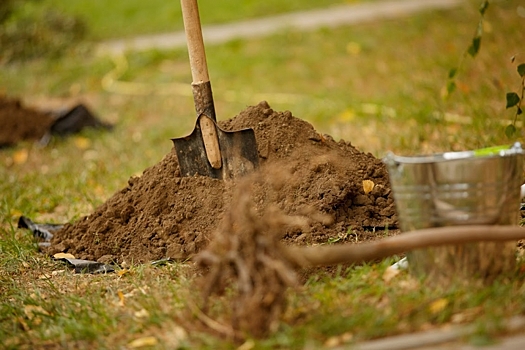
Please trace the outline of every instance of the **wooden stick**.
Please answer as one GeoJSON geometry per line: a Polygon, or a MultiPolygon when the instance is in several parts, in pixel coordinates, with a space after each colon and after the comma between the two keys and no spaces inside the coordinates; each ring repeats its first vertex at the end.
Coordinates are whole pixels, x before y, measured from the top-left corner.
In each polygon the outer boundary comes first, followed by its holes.
{"type": "Polygon", "coordinates": [[[525,228],[517,226],[505,226],[473,225],[471,226],[455,226],[417,230],[373,242],[354,245],[319,246],[307,247],[287,247],[288,258],[302,266],[322,266],[346,263],[359,263],[384,258],[392,255],[399,254],[416,249],[446,245],[455,245],[486,241],[509,241],[525,239],[525,228]]]}

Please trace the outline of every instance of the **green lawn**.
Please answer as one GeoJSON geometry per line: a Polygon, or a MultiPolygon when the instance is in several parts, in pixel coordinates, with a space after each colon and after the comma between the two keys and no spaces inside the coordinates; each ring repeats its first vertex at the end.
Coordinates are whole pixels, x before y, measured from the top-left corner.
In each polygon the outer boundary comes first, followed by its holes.
{"type": "MultiPolygon", "coordinates": [[[[0,67],[0,92],[23,99],[27,104],[59,103],[73,99],[85,101],[101,119],[118,124],[112,133],[87,132],[64,140],[57,140],[45,149],[26,142],[0,153],[0,338],[6,348],[110,348],[129,347],[137,338],[152,348],[236,348],[230,342],[197,329],[184,328],[189,276],[184,263],[160,267],[134,266],[122,273],[103,276],[76,275],[64,270],[62,266],[37,253],[27,232],[16,228],[16,220],[21,213],[38,221],[67,222],[88,214],[126,184],[129,177],[158,162],[171,148],[170,138],[183,135],[193,128],[193,103],[190,86],[191,78],[186,50],[156,51],[129,54],[125,57],[96,57],[93,44],[86,43],[59,59],[42,59],[0,67]],[[115,75],[123,85],[104,85],[105,79],[117,67],[121,70],[115,75]]],[[[519,0],[494,3],[489,9],[480,54],[474,60],[467,56],[457,77],[458,90],[446,98],[442,97],[449,69],[456,66],[471,40],[479,18],[476,1],[452,11],[435,11],[392,20],[303,33],[288,31],[266,38],[207,47],[209,68],[219,120],[229,118],[248,106],[265,99],[276,110],[290,110],[297,117],[310,121],[319,131],[350,141],[363,151],[382,157],[389,150],[405,154],[474,148],[523,141],[522,132],[511,140],[503,132],[514,112],[505,108],[505,94],[521,86],[515,65],[524,61],[522,19],[516,12],[519,0]]],[[[492,286],[459,286],[445,291],[425,285],[405,272],[388,283],[381,277],[393,258],[378,263],[342,270],[337,277],[315,276],[299,291],[290,291],[289,306],[277,331],[267,339],[254,341],[254,348],[317,348],[328,341],[343,342],[348,332],[355,341],[452,324],[474,322],[477,330],[471,341],[478,344],[490,341],[503,317],[524,314],[523,271],[502,278],[492,286]]],[[[64,10],[83,14],[92,30],[89,39],[102,39],[163,31],[179,27],[178,3],[136,2],[68,1],[44,0],[62,6],[64,10]]],[[[313,7],[321,2],[264,2],[220,3],[224,9],[207,9],[215,2],[201,1],[203,20],[210,23],[313,7]]],[[[217,309],[226,307],[219,298],[214,305],[217,309]]]]}
{"type": "MultiPolygon", "coordinates": [[[[180,2],[176,0],[172,1],[152,0],[147,2],[139,0],[114,1],[92,0],[67,1],[61,0],[44,0],[40,5],[54,7],[68,13],[77,15],[86,20],[90,25],[90,38],[97,39],[128,37],[138,34],[172,31],[182,29],[182,22],[180,2]]],[[[264,16],[293,11],[324,7],[331,5],[347,3],[355,3],[360,1],[354,0],[313,0],[301,1],[297,0],[287,1],[270,0],[266,1],[258,1],[254,0],[244,1],[229,0],[223,1],[202,0],[198,2],[201,19],[203,24],[218,23],[264,16]]]]}

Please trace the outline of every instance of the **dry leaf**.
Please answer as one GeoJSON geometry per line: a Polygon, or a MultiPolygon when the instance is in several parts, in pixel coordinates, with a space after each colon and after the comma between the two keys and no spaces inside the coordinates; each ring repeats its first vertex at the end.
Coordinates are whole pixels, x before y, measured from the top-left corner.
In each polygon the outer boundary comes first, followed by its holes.
{"type": "Polygon", "coordinates": [[[27,318],[32,321],[34,325],[38,325],[41,324],[42,320],[39,316],[44,315],[49,315],[49,313],[40,306],[32,305],[25,305],[24,310],[24,312],[27,318]]]}
{"type": "Polygon", "coordinates": [[[23,164],[27,161],[29,152],[28,151],[27,149],[23,149],[16,151],[13,155],[13,163],[18,165],[23,164]]]}
{"type": "Polygon", "coordinates": [[[349,42],[346,47],[346,52],[354,56],[358,56],[361,52],[361,46],[359,43],[355,42],[349,42]]]}
{"type": "Polygon", "coordinates": [[[84,150],[90,147],[91,143],[90,139],[80,136],[78,136],[74,138],[74,143],[77,148],[81,150],[84,150]]]}
{"type": "Polygon", "coordinates": [[[121,269],[123,270],[119,270],[117,273],[118,276],[121,277],[124,275],[129,273],[129,269],[121,269]]]}
{"type": "Polygon", "coordinates": [[[346,332],[340,335],[328,338],[324,344],[324,346],[328,348],[337,347],[347,343],[352,340],[353,336],[353,334],[349,332],[346,332]]]}
{"type": "Polygon", "coordinates": [[[156,338],[152,336],[146,336],[148,337],[144,337],[138,338],[128,343],[128,347],[134,349],[134,348],[138,348],[157,345],[158,342],[156,338]]]}
{"type": "Polygon", "coordinates": [[[375,183],[373,181],[369,180],[363,180],[362,183],[363,189],[365,194],[366,194],[370,193],[373,189],[375,185],[375,183]]]}
{"type": "Polygon", "coordinates": [[[483,307],[481,306],[477,306],[479,307],[476,307],[461,311],[460,313],[453,314],[451,318],[451,322],[456,324],[460,323],[471,322],[475,320],[479,315],[483,313],[483,307]]]}
{"type": "Polygon", "coordinates": [[[433,314],[435,314],[439,313],[445,309],[445,308],[448,304],[448,300],[444,298],[440,298],[432,302],[429,307],[429,311],[433,314]]]}
{"type": "Polygon", "coordinates": [[[255,344],[253,340],[252,339],[248,339],[248,340],[238,347],[237,350],[250,350],[254,348],[255,346],[255,344]]]}
{"type": "Polygon", "coordinates": [[[119,306],[124,306],[125,304],[125,297],[122,291],[119,290],[117,293],[119,300],[119,306]]]}
{"type": "MultiPolygon", "coordinates": [[[[166,345],[167,348],[172,349],[184,348],[183,343],[188,337],[186,330],[179,326],[174,325],[168,330],[164,332],[161,338],[166,345]]],[[[250,341],[249,339],[236,350],[242,349],[246,343],[246,348],[243,350],[249,350],[254,347],[250,347],[250,341]]]]}
{"type": "Polygon", "coordinates": [[[391,266],[389,266],[385,271],[383,274],[382,279],[383,277],[384,282],[388,283],[395,277],[400,273],[400,270],[391,266]]]}
{"type": "Polygon", "coordinates": [[[75,259],[75,256],[69,253],[57,253],[53,255],[54,260],[55,259],[75,259]]]}
{"type": "Polygon", "coordinates": [[[149,312],[147,310],[143,309],[140,310],[135,312],[134,315],[137,318],[145,318],[149,317],[149,312]]]}
{"type": "Polygon", "coordinates": [[[24,331],[29,331],[30,329],[30,328],[22,317],[17,317],[16,319],[20,324],[24,331]]]}

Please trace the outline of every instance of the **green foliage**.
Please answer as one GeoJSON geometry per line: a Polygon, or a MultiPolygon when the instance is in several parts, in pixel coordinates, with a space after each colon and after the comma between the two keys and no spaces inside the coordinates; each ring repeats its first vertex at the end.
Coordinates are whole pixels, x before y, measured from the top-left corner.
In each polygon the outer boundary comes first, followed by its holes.
{"type": "Polygon", "coordinates": [[[478,54],[481,44],[481,40],[483,33],[483,25],[484,17],[485,13],[489,6],[489,1],[488,0],[484,1],[483,1],[481,5],[480,4],[479,12],[481,16],[480,20],[479,20],[477,28],[471,44],[467,50],[467,52],[470,56],[474,57],[478,54]]]}
{"type": "Polygon", "coordinates": [[[507,103],[506,104],[506,108],[517,106],[520,101],[520,98],[518,94],[514,92],[511,92],[506,94],[506,99],[507,103]]]}
{"type": "MultiPolygon", "coordinates": [[[[480,18],[474,35],[471,43],[460,61],[459,65],[449,70],[446,88],[447,96],[451,95],[456,89],[457,83],[456,85],[455,78],[463,63],[465,55],[467,54],[474,58],[479,53],[481,45],[481,41],[483,33],[483,25],[484,17],[489,6],[489,0],[484,0],[479,7],[480,18]]],[[[517,66],[518,73],[522,79],[521,82],[521,94],[514,92],[510,92],[506,93],[506,109],[517,107],[512,124],[507,125],[504,131],[507,138],[512,138],[516,135],[517,131],[516,125],[517,117],[522,114],[522,109],[521,107],[524,96],[525,86],[525,62],[517,66]]],[[[512,56],[511,61],[514,62],[516,56],[512,56]]]]}
{"type": "Polygon", "coordinates": [[[10,0],[0,6],[0,47],[2,47],[2,55],[0,63],[20,61],[42,57],[58,57],[76,45],[84,36],[86,32],[86,25],[76,17],[64,14],[53,9],[47,8],[40,10],[33,6],[33,1],[22,1],[10,0]]]}
{"type": "Polygon", "coordinates": [[[525,76],[525,63],[521,63],[523,64],[518,65],[517,70],[520,76],[523,77],[525,76]]]}
{"type": "MultiPolygon", "coordinates": [[[[514,116],[513,123],[509,125],[505,131],[507,137],[512,138],[516,133],[516,127],[515,127],[518,116],[522,114],[522,106],[525,93],[525,63],[517,65],[517,71],[521,78],[520,93],[512,92],[508,92],[506,95],[506,107],[507,109],[515,107],[515,112],[514,116]]],[[[514,62],[515,57],[511,57],[511,61],[514,62]]]]}

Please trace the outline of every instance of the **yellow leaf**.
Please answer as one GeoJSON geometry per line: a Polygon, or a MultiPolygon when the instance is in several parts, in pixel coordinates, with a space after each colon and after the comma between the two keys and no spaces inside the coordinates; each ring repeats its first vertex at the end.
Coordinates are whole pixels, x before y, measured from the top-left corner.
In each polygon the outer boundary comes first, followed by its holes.
{"type": "Polygon", "coordinates": [[[77,148],[81,150],[84,150],[90,147],[91,143],[90,139],[80,136],[78,136],[74,138],[74,143],[77,148]]]}
{"type": "Polygon", "coordinates": [[[147,310],[143,309],[140,310],[133,313],[136,318],[145,318],[149,317],[149,312],[147,310]]]}
{"type": "Polygon", "coordinates": [[[57,253],[53,255],[53,258],[58,260],[59,259],[75,259],[74,255],[67,253],[57,253]]]}
{"type": "Polygon", "coordinates": [[[251,350],[255,347],[255,343],[252,339],[248,339],[248,340],[238,347],[237,350],[251,350]]]}
{"type": "Polygon", "coordinates": [[[49,313],[41,307],[40,306],[32,305],[25,305],[24,310],[24,312],[27,318],[32,321],[34,325],[38,325],[41,324],[42,320],[39,316],[45,315],[49,315],[49,313]]]}
{"type": "Polygon", "coordinates": [[[361,52],[361,46],[359,43],[355,42],[349,42],[346,47],[346,52],[354,56],[358,56],[361,52]]]}
{"type": "Polygon", "coordinates": [[[26,163],[26,162],[28,158],[28,153],[29,153],[27,149],[23,149],[16,151],[13,155],[13,163],[18,165],[26,163]]]}
{"type": "Polygon", "coordinates": [[[129,269],[121,269],[123,270],[119,270],[117,273],[118,276],[121,277],[126,274],[129,273],[129,269]]]}
{"type": "Polygon", "coordinates": [[[119,290],[117,293],[119,300],[119,306],[124,306],[125,304],[125,297],[122,291],[119,290]]]}
{"type": "Polygon", "coordinates": [[[133,348],[138,348],[157,345],[158,342],[156,338],[152,336],[146,336],[148,337],[144,337],[138,338],[128,343],[128,347],[133,348]]]}
{"type": "Polygon", "coordinates": [[[10,215],[13,217],[18,217],[22,215],[23,214],[20,210],[16,209],[15,210],[14,208],[10,210],[10,215]]]}
{"type": "Polygon", "coordinates": [[[382,277],[385,282],[387,283],[389,282],[400,273],[400,269],[396,268],[394,268],[390,266],[385,271],[382,277]]]}
{"type": "Polygon", "coordinates": [[[448,304],[448,300],[444,298],[440,298],[432,302],[429,307],[429,311],[433,314],[436,314],[444,310],[445,308],[448,304]]]}
{"type": "Polygon", "coordinates": [[[353,337],[353,334],[349,332],[344,332],[346,333],[340,334],[341,335],[331,337],[326,340],[324,346],[328,348],[337,347],[341,346],[342,345],[351,341],[353,337]]]}
{"type": "Polygon", "coordinates": [[[363,189],[365,194],[366,194],[370,193],[373,189],[375,185],[375,183],[373,181],[369,180],[363,180],[362,183],[363,189]]]}
{"type": "Polygon", "coordinates": [[[354,120],[356,116],[356,114],[354,110],[350,109],[345,109],[345,110],[339,113],[337,119],[340,121],[345,122],[349,122],[354,120]]]}

